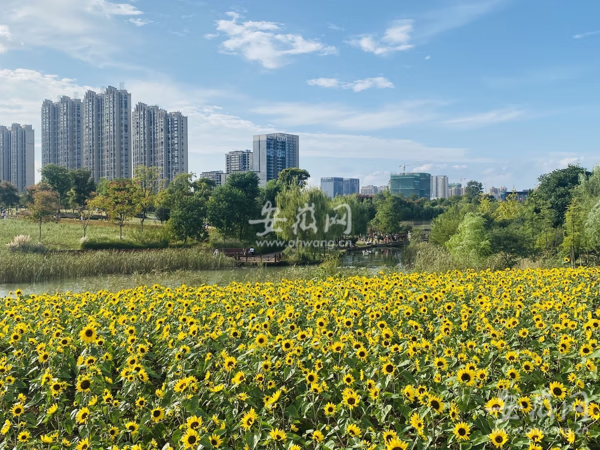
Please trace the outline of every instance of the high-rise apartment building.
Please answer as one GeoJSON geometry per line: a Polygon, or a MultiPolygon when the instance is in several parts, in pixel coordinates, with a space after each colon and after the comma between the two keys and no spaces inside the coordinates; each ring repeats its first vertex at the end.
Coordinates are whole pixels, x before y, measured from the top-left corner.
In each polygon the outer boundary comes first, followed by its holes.
{"type": "Polygon", "coordinates": [[[436,176],[431,176],[431,199],[440,199],[449,197],[449,190],[448,177],[444,175],[440,175],[436,176]]]}
{"type": "Polygon", "coordinates": [[[131,161],[131,95],[125,90],[119,90],[113,87],[108,87],[103,95],[102,122],[101,174],[101,176],[109,180],[124,178],[130,178],[132,174],[131,161]]]}
{"type": "Polygon", "coordinates": [[[138,102],[132,114],[132,153],[133,169],[138,166],[157,167],[159,179],[164,186],[181,173],[187,173],[188,163],[187,117],[178,112],[170,113],[156,106],[149,106],[138,102]]]}
{"type": "Polygon", "coordinates": [[[225,173],[221,170],[216,170],[218,171],[213,171],[201,172],[200,174],[200,178],[204,178],[209,179],[215,182],[216,186],[221,186],[225,184],[226,182],[227,174],[225,173]]]}
{"type": "Polygon", "coordinates": [[[92,177],[96,183],[101,178],[102,168],[101,160],[103,135],[103,123],[102,119],[103,115],[103,95],[91,91],[87,91],[84,97],[83,104],[83,127],[84,133],[82,153],[82,166],[92,172],[92,177]]]}
{"type": "Polygon", "coordinates": [[[0,181],[7,181],[17,187],[19,192],[23,192],[25,188],[34,184],[34,156],[35,142],[34,131],[31,125],[24,125],[14,124],[9,128],[0,125],[0,181]]]}
{"type": "Polygon", "coordinates": [[[449,186],[449,196],[451,197],[458,196],[462,196],[464,193],[464,189],[461,184],[462,183],[450,183],[449,186]]]}
{"type": "Polygon", "coordinates": [[[254,135],[253,142],[252,171],[256,172],[259,177],[260,185],[264,187],[268,181],[276,179],[281,171],[287,168],[299,168],[299,136],[281,133],[273,133],[275,134],[254,135]]]}
{"type": "Polygon", "coordinates": [[[180,112],[172,112],[168,114],[167,122],[168,128],[168,148],[167,152],[169,176],[169,180],[173,179],[176,175],[183,173],[188,173],[188,118],[180,112]]]}
{"type": "Polygon", "coordinates": [[[239,150],[235,151],[232,151],[226,154],[226,173],[228,174],[236,172],[244,172],[252,170],[253,154],[251,150],[239,150]]]}
{"type": "Polygon", "coordinates": [[[431,195],[431,175],[427,173],[405,173],[401,174],[392,174],[390,178],[390,185],[389,189],[391,194],[401,194],[405,197],[408,198],[415,195],[419,198],[423,198],[430,199],[431,195]]]}
{"type": "Polygon", "coordinates": [[[11,167],[11,129],[4,126],[0,126],[0,181],[10,181],[11,177],[10,171],[11,167]]]}
{"type": "Polygon", "coordinates": [[[489,189],[489,194],[493,196],[495,199],[499,201],[503,199],[503,195],[505,197],[507,192],[507,188],[503,186],[499,188],[497,188],[493,187],[489,189]]]}
{"type": "Polygon", "coordinates": [[[42,166],[49,164],[56,164],[71,170],[81,168],[83,159],[82,155],[83,143],[83,104],[81,100],[64,96],[56,103],[49,100],[44,101],[42,107],[42,166]]]}
{"type": "Polygon", "coordinates": [[[86,92],[83,102],[83,134],[82,167],[91,170],[95,181],[102,177],[110,180],[120,178],[130,178],[132,174],[131,147],[132,128],[131,123],[131,95],[126,90],[109,87],[101,94],[90,91],[86,92]]]}

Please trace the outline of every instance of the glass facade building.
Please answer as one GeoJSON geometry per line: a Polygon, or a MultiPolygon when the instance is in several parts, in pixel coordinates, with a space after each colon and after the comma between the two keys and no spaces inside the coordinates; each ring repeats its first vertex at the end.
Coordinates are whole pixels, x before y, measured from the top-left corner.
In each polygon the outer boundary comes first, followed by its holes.
{"type": "Polygon", "coordinates": [[[325,177],[321,179],[321,188],[329,198],[334,198],[338,196],[358,194],[360,191],[360,179],[336,177],[325,177]]]}
{"type": "Polygon", "coordinates": [[[391,194],[399,195],[402,194],[405,198],[415,195],[419,198],[431,199],[431,175],[427,173],[407,173],[405,174],[391,174],[389,188],[391,194]]]}
{"type": "Polygon", "coordinates": [[[268,181],[277,179],[280,172],[287,168],[299,168],[299,136],[281,133],[273,133],[275,134],[255,135],[253,139],[252,171],[256,172],[259,178],[260,185],[264,187],[268,181]]]}

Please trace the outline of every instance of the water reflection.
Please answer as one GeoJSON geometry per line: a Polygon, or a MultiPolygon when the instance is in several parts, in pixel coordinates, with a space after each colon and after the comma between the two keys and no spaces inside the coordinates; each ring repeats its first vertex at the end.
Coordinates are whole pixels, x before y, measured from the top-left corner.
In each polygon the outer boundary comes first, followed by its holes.
{"type": "MultiPolygon", "coordinates": [[[[243,283],[253,282],[275,281],[281,277],[290,278],[302,277],[303,273],[307,273],[314,268],[264,267],[242,267],[242,268],[206,271],[179,271],[171,273],[151,274],[116,275],[80,278],[67,280],[54,280],[35,283],[5,284],[0,286],[0,298],[20,289],[26,294],[33,294],[63,292],[81,292],[88,291],[95,292],[102,290],[115,291],[132,288],[142,285],[152,286],[157,283],[164,286],[175,287],[185,284],[191,286],[206,284],[216,284],[223,285],[235,281],[243,283]]],[[[356,250],[345,255],[340,258],[340,269],[368,269],[374,272],[380,268],[398,267],[400,263],[400,248],[372,248],[364,250],[356,250]]]]}

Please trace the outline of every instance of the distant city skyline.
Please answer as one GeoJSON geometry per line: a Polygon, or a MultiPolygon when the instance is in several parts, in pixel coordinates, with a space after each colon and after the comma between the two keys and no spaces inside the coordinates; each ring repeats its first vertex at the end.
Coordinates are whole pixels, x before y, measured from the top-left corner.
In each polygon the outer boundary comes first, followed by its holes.
{"type": "Polygon", "coordinates": [[[563,2],[499,0],[381,0],[374,3],[307,0],[300,2],[255,1],[232,5],[215,0],[135,1],[62,0],[57,2],[34,0],[7,0],[0,23],[0,124],[31,124],[36,133],[36,178],[41,167],[41,104],[46,98],[56,102],[62,96],[83,99],[87,91],[101,92],[108,83],[124,84],[132,99],[189,116],[189,171],[196,173],[223,167],[223,155],[233,150],[249,148],[248,136],[279,132],[302,136],[302,167],[311,173],[310,185],[318,186],[321,178],[333,175],[360,179],[363,185],[384,186],[400,164],[411,166],[406,171],[447,175],[450,181],[477,179],[487,187],[504,186],[518,190],[535,187],[539,175],[575,162],[591,168],[600,161],[600,142],[597,135],[600,60],[592,56],[598,53],[600,2],[563,2]]]}

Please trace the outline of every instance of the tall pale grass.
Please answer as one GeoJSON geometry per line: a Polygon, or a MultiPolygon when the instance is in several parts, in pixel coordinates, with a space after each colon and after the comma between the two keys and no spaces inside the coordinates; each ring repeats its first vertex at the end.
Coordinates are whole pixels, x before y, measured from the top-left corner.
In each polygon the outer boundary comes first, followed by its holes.
{"type": "Polygon", "coordinates": [[[209,270],[233,267],[235,262],[221,255],[215,255],[194,248],[190,249],[169,249],[128,252],[107,250],[103,251],[63,253],[31,254],[13,253],[2,255],[3,262],[0,266],[0,283],[16,283],[33,282],[46,280],[120,274],[138,274],[168,272],[179,270],[209,270]]]}

